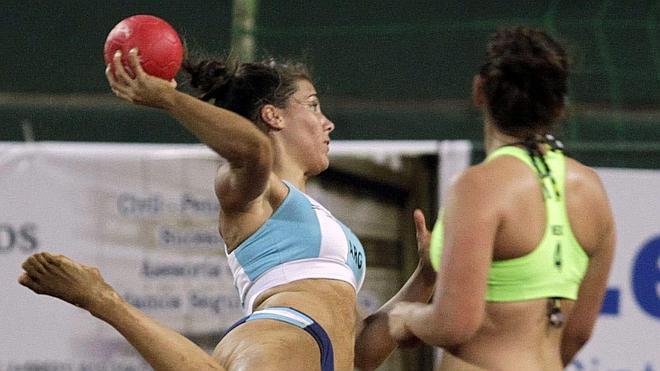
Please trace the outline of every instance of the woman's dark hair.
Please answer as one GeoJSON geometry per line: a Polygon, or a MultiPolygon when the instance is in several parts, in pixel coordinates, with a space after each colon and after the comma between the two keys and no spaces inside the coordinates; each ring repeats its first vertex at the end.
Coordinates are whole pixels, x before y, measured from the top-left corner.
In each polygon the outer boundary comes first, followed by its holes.
{"type": "Polygon", "coordinates": [[[211,102],[215,105],[235,112],[261,126],[260,109],[267,103],[281,108],[285,107],[288,98],[295,93],[298,81],[302,79],[312,81],[308,69],[301,63],[280,63],[271,58],[260,62],[240,63],[231,63],[217,58],[213,59],[209,58],[189,57],[184,61],[183,70],[190,75],[190,85],[202,100],[211,102]]]}
{"type": "Polygon", "coordinates": [[[498,128],[504,133],[519,137],[526,137],[547,132],[552,128],[564,106],[569,72],[567,56],[561,45],[545,33],[541,31],[523,27],[516,27],[498,30],[491,38],[487,46],[486,61],[480,71],[489,112],[498,128]]]}

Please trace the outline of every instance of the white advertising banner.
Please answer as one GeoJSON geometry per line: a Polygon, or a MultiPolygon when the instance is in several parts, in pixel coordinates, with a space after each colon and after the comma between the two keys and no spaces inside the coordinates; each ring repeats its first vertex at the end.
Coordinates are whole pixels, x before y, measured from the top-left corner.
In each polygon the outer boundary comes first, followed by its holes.
{"type": "MultiPolygon", "coordinates": [[[[213,179],[221,159],[202,145],[77,144],[71,143],[0,143],[0,311],[0,371],[55,370],[150,370],[128,344],[109,326],[77,308],[52,298],[36,295],[16,282],[26,256],[38,251],[61,253],[87,264],[99,267],[105,279],[136,307],[209,349],[213,348],[226,328],[243,315],[217,230],[218,204],[213,192],[213,179]]],[[[660,171],[621,169],[598,169],[612,201],[618,229],[618,245],[606,302],[591,340],[568,369],[595,371],[623,370],[636,371],[660,370],[660,171]]],[[[439,173],[449,178],[469,163],[469,147],[458,141],[455,148],[439,142],[423,142],[423,148],[413,143],[396,150],[406,154],[406,148],[441,155],[439,173]]],[[[375,269],[370,274],[360,295],[365,311],[376,309],[391,293],[383,289],[395,278],[390,271],[375,269]]],[[[378,151],[372,144],[338,143],[336,153],[342,154],[378,151]]],[[[331,199],[332,194],[317,190],[315,197],[331,199]]]]}
{"type": "Polygon", "coordinates": [[[213,192],[213,181],[220,158],[202,146],[79,144],[36,143],[0,146],[0,277],[2,284],[0,327],[0,370],[109,370],[148,369],[112,328],[79,309],[51,298],[35,295],[17,283],[21,263],[31,252],[44,251],[64,254],[87,264],[100,267],[104,277],[130,303],[169,326],[196,340],[211,337],[215,339],[242,314],[218,231],[218,204],[213,192]]]}

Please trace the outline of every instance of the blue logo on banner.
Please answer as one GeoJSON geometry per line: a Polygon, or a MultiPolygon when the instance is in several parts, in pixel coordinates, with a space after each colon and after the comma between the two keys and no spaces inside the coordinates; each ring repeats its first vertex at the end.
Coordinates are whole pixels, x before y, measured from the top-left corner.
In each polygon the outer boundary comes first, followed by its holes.
{"type": "Polygon", "coordinates": [[[605,295],[603,304],[601,310],[601,314],[609,314],[614,315],[619,313],[620,303],[620,289],[614,289],[608,288],[605,295]]]}
{"type": "MultiPolygon", "coordinates": [[[[660,319],[660,294],[656,288],[660,283],[660,235],[645,243],[640,249],[636,257],[632,266],[631,276],[632,284],[632,294],[643,311],[652,316],[660,319]]],[[[603,304],[601,308],[601,314],[614,315],[618,315],[620,311],[620,301],[621,293],[619,288],[608,288],[606,292],[603,304]]]]}
{"type": "Polygon", "coordinates": [[[638,254],[633,267],[632,278],[632,286],[634,295],[642,309],[648,314],[660,319],[660,295],[657,289],[660,279],[660,235],[644,244],[638,254]]]}

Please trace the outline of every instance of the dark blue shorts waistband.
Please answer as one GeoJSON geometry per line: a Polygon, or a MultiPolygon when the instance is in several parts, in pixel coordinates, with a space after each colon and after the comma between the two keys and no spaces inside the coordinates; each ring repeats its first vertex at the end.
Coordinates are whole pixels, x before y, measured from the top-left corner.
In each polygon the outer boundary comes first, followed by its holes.
{"type": "Polygon", "coordinates": [[[316,341],[320,349],[321,357],[321,371],[334,371],[334,354],[332,344],[328,335],[321,325],[307,315],[302,312],[290,307],[270,307],[255,312],[239,320],[231,326],[225,333],[225,335],[238,326],[246,322],[262,319],[269,319],[276,320],[287,323],[302,329],[311,335],[316,341]]]}

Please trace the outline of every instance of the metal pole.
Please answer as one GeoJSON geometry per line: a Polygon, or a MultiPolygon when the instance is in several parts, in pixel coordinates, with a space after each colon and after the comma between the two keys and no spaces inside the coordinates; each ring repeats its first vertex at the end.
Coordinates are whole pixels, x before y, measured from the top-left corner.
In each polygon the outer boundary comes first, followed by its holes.
{"type": "Polygon", "coordinates": [[[23,134],[23,138],[25,142],[35,142],[35,137],[34,130],[32,122],[28,119],[23,119],[21,122],[21,126],[23,134]]]}
{"type": "Polygon", "coordinates": [[[246,62],[253,61],[255,57],[256,43],[255,38],[256,18],[258,6],[258,0],[234,0],[232,12],[232,28],[231,45],[232,55],[237,58],[242,62],[246,62]]]}

